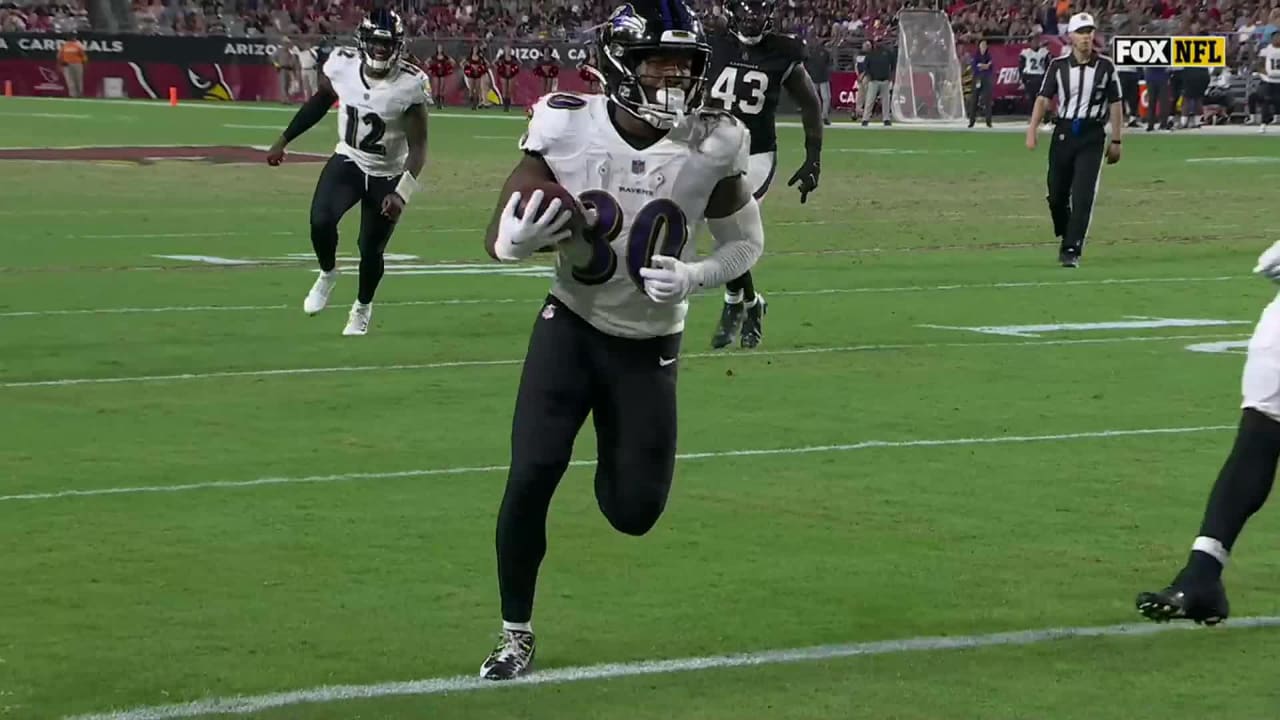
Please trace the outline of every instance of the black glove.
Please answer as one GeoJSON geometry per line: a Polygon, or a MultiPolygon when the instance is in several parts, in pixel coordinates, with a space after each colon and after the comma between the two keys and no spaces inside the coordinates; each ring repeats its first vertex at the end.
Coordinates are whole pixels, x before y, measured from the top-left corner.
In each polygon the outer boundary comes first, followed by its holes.
{"type": "Polygon", "coordinates": [[[814,191],[818,187],[820,172],[820,159],[821,143],[809,141],[806,144],[806,158],[804,163],[793,175],[787,183],[789,187],[799,183],[800,200],[802,204],[806,202],[808,194],[814,191]]]}

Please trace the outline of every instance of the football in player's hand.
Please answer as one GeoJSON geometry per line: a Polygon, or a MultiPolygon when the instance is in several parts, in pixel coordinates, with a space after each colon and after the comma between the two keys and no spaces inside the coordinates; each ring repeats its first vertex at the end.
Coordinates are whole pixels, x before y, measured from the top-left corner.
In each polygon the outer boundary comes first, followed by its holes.
{"type": "Polygon", "coordinates": [[[571,192],[561,185],[552,181],[541,181],[519,188],[521,202],[516,213],[522,218],[529,199],[536,190],[542,190],[543,198],[533,219],[539,219],[553,199],[559,198],[561,202],[561,208],[569,210],[573,215],[568,225],[575,238],[581,237],[586,227],[586,218],[584,208],[571,192]]]}

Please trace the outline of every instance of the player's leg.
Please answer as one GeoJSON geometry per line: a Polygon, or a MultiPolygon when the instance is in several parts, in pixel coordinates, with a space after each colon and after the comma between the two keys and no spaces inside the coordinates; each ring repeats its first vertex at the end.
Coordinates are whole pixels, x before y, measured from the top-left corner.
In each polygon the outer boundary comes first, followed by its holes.
{"type": "Polygon", "coordinates": [[[968,121],[968,127],[971,128],[975,125],[978,106],[982,85],[981,80],[976,80],[973,88],[967,99],[965,111],[968,121]]]}
{"type": "Polygon", "coordinates": [[[1096,137],[1077,138],[1070,183],[1070,216],[1061,248],[1070,267],[1076,267],[1083,252],[1091,222],[1097,190],[1100,180],[1106,137],[1099,131],[1096,137]]]}
{"type": "Polygon", "coordinates": [[[868,80],[866,88],[866,96],[863,102],[863,113],[861,119],[863,127],[868,125],[877,97],[884,88],[886,84],[880,81],[868,80]]]}
{"type": "Polygon", "coordinates": [[[1047,188],[1047,200],[1050,212],[1054,235],[1059,241],[1059,261],[1064,263],[1068,261],[1066,254],[1066,239],[1071,213],[1071,184],[1073,177],[1074,159],[1069,140],[1061,137],[1059,132],[1053,132],[1048,155],[1047,188]]]}
{"type": "Polygon", "coordinates": [[[550,501],[570,460],[574,441],[591,408],[593,384],[589,357],[602,335],[550,296],[532,331],[517,395],[511,434],[511,463],[497,522],[496,547],[503,630],[499,643],[482,665],[481,676],[492,680],[510,679],[526,671],[533,659],[534,646],[531,622],[538,569],[547,549],[546,522],[550,501]]]}
{"type": "Polygon", "coordinates": [[[358,202],[364,191],[364,175],[352,161],[341,155],[334,155],[326,163],[320,175],[313,195],[310,213],[310,234],[313,247],[321,272],[304,301],[304,310],[309,314],[317,313],[325,307],[338,277],[336,254],[339,242],[338,227],[341,218],[358,202]]]}
{"type": "Polygon", "coordinates": [[[1269,109],[1264,120],[1264,126],[1273,123],[1278,115],[1280,117],[1280,83],[1266,83],[1266,91],[1269,101],[1266,105],[1269,109]]]}
{"type": "Polygon", "coordinates": [[[645,340],[606,338],[606,349],[595,358],[597,376],[605,378],[606,387],[593,405],[592,415],[597,437],[597,460],[595,491],[599,507],[614,528],[623,533],[636,536],[644,535],[655,525],[665,507],[674,471],[677,434],[677,363],[682,336],[673,335],[645,340]]]}
{"type": "Polygon", "coordinates": [[[994,100],[994,88],[995,84],[993,79],[984,82],[983,86],[982,99],[985,111],[985,122],[988,127],[992,127],[993,122],[994,100]]]}
{"type": "Polygon", "coordinates": [[[371,319],[373,298],[385,272],[384,254],[396,224],[382,213],[382,204],[387,194],[393,192],[398,180],[398,176],[392,178],[368,177],[366,181],[368,188],[362,195],[360,231],[358,242],[360,256],[359,267],[359,282],[357,298],[353,304],[343,335],[362,336],[367,334],[371,319]]]}
{"type": "Polygon", "coordinates": [[[1137,597],[1137,608],[1147,617],[1154,620],[1189,619],[1200,623],[1213,624],[1228,618],[1229,605],[1220,577],[1238,538],[1249,518],[1263,506],[1272,488],[1280,454],[1280,302],[1273,301],[1265,310],[1251,340],[1242,379],[1243,410],[1233,447],[1220,472],[1210,494],[1199,531],[1186,564],[1167,588],[1157,592],[1144,592],[1137,597]]]}
{"type": "Polygon", "coordinates": [[[1139,95],[1138,72],[1124,72],[1119,74],[1129,127],[1137,127],[1139,123],[1140,101],[1139,95]]]}
{"type": "MultiPolygon", "coordinates": [[[[717,349],[729,346],[740,333],[742,347],[750,349],[758,346],[763,337],[763,319],[766,306],[762,295],[756,292],[751,271],[725,283],[725,300],[721,315],[712,339],[712,348],[717,349]]],[[[776,172],[777,151],[752,154],[749,158],[746,179],[757,201],[762,202],[768,191],[776,172]]]]}

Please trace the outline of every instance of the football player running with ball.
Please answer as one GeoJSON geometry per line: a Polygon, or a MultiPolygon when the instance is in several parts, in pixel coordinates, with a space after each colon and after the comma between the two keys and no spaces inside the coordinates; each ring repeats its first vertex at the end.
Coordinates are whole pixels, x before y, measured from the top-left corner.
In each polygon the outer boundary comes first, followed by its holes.
{"type": "Polygon", "coordinates": [[[369,330],[374,294],[384,273],[384,252],[402,212],[420,186],[418,178],[426,161],[428,84],[424,73],[403,57],[405,44],[404,25],[396,12],[378,8],[363,21],[357,31],[358,48],[336,48],[324,64],[317,92],[304,104],[269,151],[266,159],[273,167],[283,162],[286,145],[322,120],[335,101],[339,103],[338,145],[320,174],[310,209],[310,235],[321,272],[304,300],[304,312],[314,315],[325,307],[339,276],[336,260],[339,221],[357,202],[362,206],[358,244],[360,253],[358,294],[342,334],[363,337],[369,330]]]}
{"type": "Polygon", "coordinates": [[[700,108],[710,50],[700,24],[683,0],[635,0],[618,8],[600,30],[597,45],[603,95],[550,94],[537,102],[519,145],[524,154],[503,187],[485,239],[490,256],[505,262],[519,261],[546,247],[558,252],[555,281],[532,330],[514,409],[510,469],[498,516],[496,543],[502,622],[500,641],[481,666],[481,678],[511,680],[528,670],[536,654],[531,622],[538,569],[547,549],[546,524],[550,500],[569,463],[576,436],[590,413],[598,442],[594,489],[600,510],[615,529],[628,535],[643,536],[656,524],[665,507],[674,472],[677,432],[676,378],[688,296],[700,288],[716,287],[748,270],[762,253],[764,238],[758,207],[746,178],[750,139],[745,126],[728,113],[700,108]],[[698,260],[691,241],[704,219],[716,244],[711,254],[698,260]]]}
{"type": "MultiPolygon", "coordinates": [[[[707,104],[723,108],[741,120],[751,132],[751,146],[747,180],[756,199],[762,202],[774,177],[777,161],[776,113],[783,88],[800,108],[805,136],[806,161],[789,179],[788,186],[799,185],[801,204],[818,185],[823,134],[822,105],[813,82],[805,68],[806,50],[802,40],[772,31],[776,0],[733,0],[726,5],[728,31],[711,36],[712,57],[707,104]]],[[[730,345],[739,335],[742,348],[756,348],[763,339],[763,321],[766,311],[765,299],[755,289],[750,271],[726,284],[724,307],[711,346],[718,349],[730,345]]]]}
{"type": "MultiPolygon", "coordinates": [[[[1280,298],[1279,294],[1264,310],[1249,342],[1242,378],[1242,414],[1233,446],[1210,492],[1200,528],[1186,563],[1169,586],[1161,590],[1141,592],[1136,599],[1137,610],[1146,617],[1159,622],[1180,619],[1213,626],[1229,617],[1229,603],[1221,578],[1235,544],[1250,517],[1263,507],[1273,486],[1280,452],[1280,298]]],[[[1254,272],[1280,284],[1280,241],[1260,255],[1254,272]]]]}

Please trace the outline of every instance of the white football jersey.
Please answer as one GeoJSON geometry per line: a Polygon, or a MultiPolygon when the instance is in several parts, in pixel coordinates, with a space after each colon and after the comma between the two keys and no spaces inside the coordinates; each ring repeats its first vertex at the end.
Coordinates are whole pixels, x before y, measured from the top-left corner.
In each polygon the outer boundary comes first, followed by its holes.
{"type": "Polygon", "coordinates": [[[332,51],[322,69],[339,98],[338,143],[334,152],[350,158],[366,173],[373,176],[392,177],[403,173],[408,151],[405,114],[413,105],[426,104],[429,93],[425,73],[403,60],[385,78],[375,79],[364,76],[360,51],[345,46],[332,51]]]}
{"type": "Polygon", "coordinates": [[[1263,80],[1269,83],[1280,83],[1280,49],[1273,45],[1268,45],[1259,51],[1259,56],[1263,62],[1263,80]]]}
{"type": "Polygon", "coordinates": [[[1050,52],[1045,48],[1034,49],[1030,48],[1024,48],[1019,55],[1022,62],[1022,72],[1027,75],[1042,75],[1046,72],[1050,58],[1050,52]]]}
{"type": "Polygon", "coordinates": [[[721,179],[746,174],[751,137],[743,124],[725,112],[713,111],[693,113],[656,143],[640,151],[621,138],[609,116],[609,102],[605,96],[555,93],[538,100],[519,148],[542,156],[559,182],[599,216],[586,242],[563,243],[558,252],[552,293],[570,309],[603,333],[626,338],[654,338],[682,331],[688,303],[658,304],[645,295],[638,272],[655,253],[689,260],[696,255],[694,239],[705,218],[705,209],[713,189],[721,179]]]}

